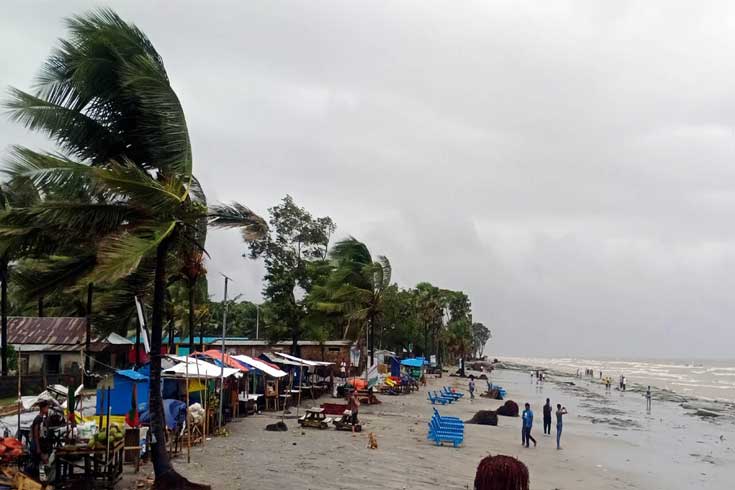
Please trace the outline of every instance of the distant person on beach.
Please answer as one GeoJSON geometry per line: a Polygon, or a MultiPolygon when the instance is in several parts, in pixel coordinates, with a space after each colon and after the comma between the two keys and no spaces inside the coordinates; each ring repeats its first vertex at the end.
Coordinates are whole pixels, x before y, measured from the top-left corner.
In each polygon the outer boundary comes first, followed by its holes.
{"type": "Polygon", "coordinates": [[[651,409],[652,396],[651,393],[651,388],[649,385],[645,393],[646,403],[647,410],[650,411],[651,409]]]}
{"type": "Polygon", "coordinates": [[[560,444],[560,440],[562,432],[563,420],[563,415],[566,415],[568,413],[565,407],[562,407],[561,404],[557,404],[556,418],[557,420],[557,433],[556,437],[557,445],[557,450],[561,449],[560,444]]]}
{"type": "Polygon", "coordinates": [[[625,376],[621,376],[621,387],[622,391],[626,391],[626,380],[625,376]]]}
{"type": "Polygon", "coordinates": [[[531,436],[531,432],[533,421],[533,413],[528,402],[525,405],[525,409],[522,414],[522,443],[527,449],[529,446],[529,442],[532,441],[535,447],[537,444],[536,440],[531,436]]]}
{"type": "Polygon", "coordinates": [[[357,390],[353,390],[348,401],[348,409],[351,413],[351,421],[353,435],[355,432],[355,427],[358,423],[358,416],[360,403],[357,390]]]}
{"type": "Polygon", "coordinates": [[[546,398],[546,403],[543,407],[543,421],[544,435],[550,435],[551,431],[552,415],[552,411],[553,409],[550,403],[550,398],[546,398]]]}
{"type": "Polygon", "coordinates": [[[468,386],[470,394],[470,399],[474,401],[475,383],[474,375],[470,375],[469,384],[468,386]]]}

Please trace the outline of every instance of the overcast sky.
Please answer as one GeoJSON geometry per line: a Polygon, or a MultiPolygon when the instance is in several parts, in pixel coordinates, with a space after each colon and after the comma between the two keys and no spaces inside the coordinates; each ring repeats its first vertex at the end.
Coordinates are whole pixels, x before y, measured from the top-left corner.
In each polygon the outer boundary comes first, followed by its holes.
{"type": "MultiPolygon", "coordinates": [[[[352,234],[392,261],[395,281],[405,287],[427,280],[440,287],[465,290],[471,297],[475,317],[494,331],[489,353],[514,355],[733,358],[735,300],[735,2],[451,1],[331,2],[309,1],[158,2],[114,1],[117,12],[147,33],[163,58],[187,115],[198,175],[211,202],[238,200],[262,214],[287,193],[316,215],[334,217],[339,237],[352,234]]],[[[0,25],[0,85],[27,89],[64,29],[62,19],[104,2],[4,1],[0,25]]],[[[262,265],[240,258],[245,248],[236,232],[213,232],[208,242],[211,293],[222,296],[220,270],[234,278],[233,293],[260,300],[262,265]]],[[[16,143],[50,148],[47,142],[1,119],[0,148],[16,143]]]]}

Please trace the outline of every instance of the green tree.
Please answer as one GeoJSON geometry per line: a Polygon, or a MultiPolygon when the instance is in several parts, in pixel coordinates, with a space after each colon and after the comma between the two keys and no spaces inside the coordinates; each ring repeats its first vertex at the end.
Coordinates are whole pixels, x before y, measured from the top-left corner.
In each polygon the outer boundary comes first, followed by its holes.
{"type": "Polygon", "coordinates": [[[417,301],[417,292],[413,289],[401,289],[395,284],[390,286],[385,290],[383,300],[383,319],[379,336],[379,347],[395,351],[399,353],[403,351],[411,352],[416,345],[418,340],[421,336],[416,305],[417,301]]]}
{"type": "MultiPolygon", "coordinates": [[[[465,360],[467,353],[471,351],[472,347],[472,327],[470,321],[466,319],[452,320],[447,326],[447,348],[453,360],[460,359],[465,360]]],[[[464,376],[464,363],[462,363],[461,375],[464,376]]]]}
{"type": "Polygon", "coordinates": [[[259,240],[249,242],[250,258],[264,258],[266,272],[263,296],[269,301],[272,318],[272,327],[271,332],[286,329],[290,332],[293,355],[300,355],[298,342],[302,334],[307,308],[304,296],[311,290],[313,277],[310,273],[309,264],[322,261],[326,258],[330,238],[336,226],[330,217],[315,218],[305,209],[296,205],[292,197],[287,195],[280,204],[269,209],[270,219],[270,233],[259,240]]]}
{"type": "Polygon", "coordinates": [[[375,328],[382,320],[384,294],[391,281],[392,270],[389,260],[384,256],[378,256],[374,261],[366,245],[352,236],[335,244],[329,254],[333,264],[333,269],[327,281],[325,288],[328,300],[318,304],[317,309],[329,312],[338,312],[343,315],[346,321],[345,337],[350,326],[357,326],[357,337],[361,338],[362,329],[368,328],[368,350],[371,363],[374,364],[374,352],[375,328]]]}
{"type": "MultiPolygon", "coordinates": [[[[8,285],[10,274],[10,265],[12,261],[16,260],[20,257],[24,247],[17,238],[13,237],[0,243],[0,334],[1,338],[0,343],[1,372],[4,377],[8,374],[9,347],[7,342],[8,336],[8,285]]],[[[23,179],[15,182],[0,184],[0,213],[7,214],[14,206],[25,206],[38,200],[38,194],[28,180],[23,179]]]]}
{"type": "Polygon", "coordinates": [[[109,10],[100,11],[67,20],[70,35],[44,66],[33,95],[14,89],[8,107],[12,118],[29,128],[45,132],[56,142],[62,153],[50,154],[19,147],[14,149],[8,169],[11,180],[30,179],[43,195],[56,198],[23,210],[11,210],[0,218],[0,241],[15,236],[32,236],[39,227],[48,225],[76,240],[82,230],[93,230],[100,239],[88,244],[94,251],[94,268],[85,282],[110,282],[138,275],[152,277],[152,323],[150,385],[151,431],[156,442],[151,447],[157,488],[203,488],[185,480],[173,470],[164,443],[162,400],[160,390],[161,359],[160,355],[166,292],[171,266],[183,250],[205,248],[195,230],[204,219],[212,226],[240,227],[247,239],[264,234],[264,221],[242,205],[220,206],[209,209],[196,197],[203,194],[192,174],[192,157],[189,136],[182,107],[171,86],[161,58],[145,34],[109,10]]]}
{"type": "Polygon", "coordinates": [[[443,324],[444,304],[444,298],[440,289],[427,282],[423,282],[416,285],[417,297],[417,314],[423,328],[423,354],[428,357],[429,355],[437,353],[436,344],[436,340],[439,330],[443,324]]]}
{"type": "Polygon", "coordinates": [[[484,349],[491,336],[491,332],[482,322],[474,322],[472,325],[472,345],[475,356],[479,358],[483,357],[484,349]]]}

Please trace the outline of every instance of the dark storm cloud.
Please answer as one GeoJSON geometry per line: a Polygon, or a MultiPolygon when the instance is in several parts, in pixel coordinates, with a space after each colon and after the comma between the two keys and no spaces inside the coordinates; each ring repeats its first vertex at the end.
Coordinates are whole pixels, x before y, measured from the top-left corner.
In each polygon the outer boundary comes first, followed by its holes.
{"type": "MultiPolygon", "coordinates": [[[[114,2],[117,11],[147,32],[162,55],[186,110],[195,151],[195,168],[211,200],[238,200],[263,213],[287,192],[317,215],[331,215],[339,225],[338,235],[354,234],[393,262],[395,278],[405,287],[426,279],[442,287],[462,289],[471,294],[476,318],[494,329],[494,353],[564,355],[731,356],[735,251],[732,217],[735,210],[735,76],[733,6],[727,2],[426,2],[130,2],[114,2]]],[[[63,28],[61,18],[99,4],[90,2],[9,2],[0,21],[0,83],[26,88],[63,28]]],[[[210,239],[210,291],[221,296],[220,271],[235,277],[234,291],[256,300],[260,289],[261,265],[240,258],[245,249],[236,233],[214,232],[210,239]]],[[[0,147],[13,143],[40,144],[41,140],[2,120],[0,124],[0,147]]]]}

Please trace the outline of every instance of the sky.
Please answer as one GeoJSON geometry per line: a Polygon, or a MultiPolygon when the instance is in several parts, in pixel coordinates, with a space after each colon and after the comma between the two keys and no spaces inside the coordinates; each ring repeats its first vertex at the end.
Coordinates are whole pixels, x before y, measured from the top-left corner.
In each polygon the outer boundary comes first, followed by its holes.
{"type": "MultiPolygon", "coordinates": [[[[406,288],[422,281],[469,294],[475,318],[492,329],[489,355],[590,356],[698,359],[735,357],[735,106],[735,2],[657,1],[369,1],[259,1],[159,2],[114,1],[116,12],[145,31],[159,51],[186,113],[193,145],[195,169],[211,202],[239,201],[263,215],[287,193],[316,216],[330,215],[338,224],[337,238],[353,235],[392,261],[394,280],[406,288]]],[[[0,86],[27,89],[64,29],[63,19],[107,3],[9,0],[0,17],[0,86]]],[[[242,258],[245,247],[236,231],[211,232],[208,240],[210,293],[222,297],[222,272],[233,278],[230,293],[259,302],[263,264],[242,258]]],[[[52,149],[46,140],[0,117],[0,153],[12,143],[52,149]]]]}

